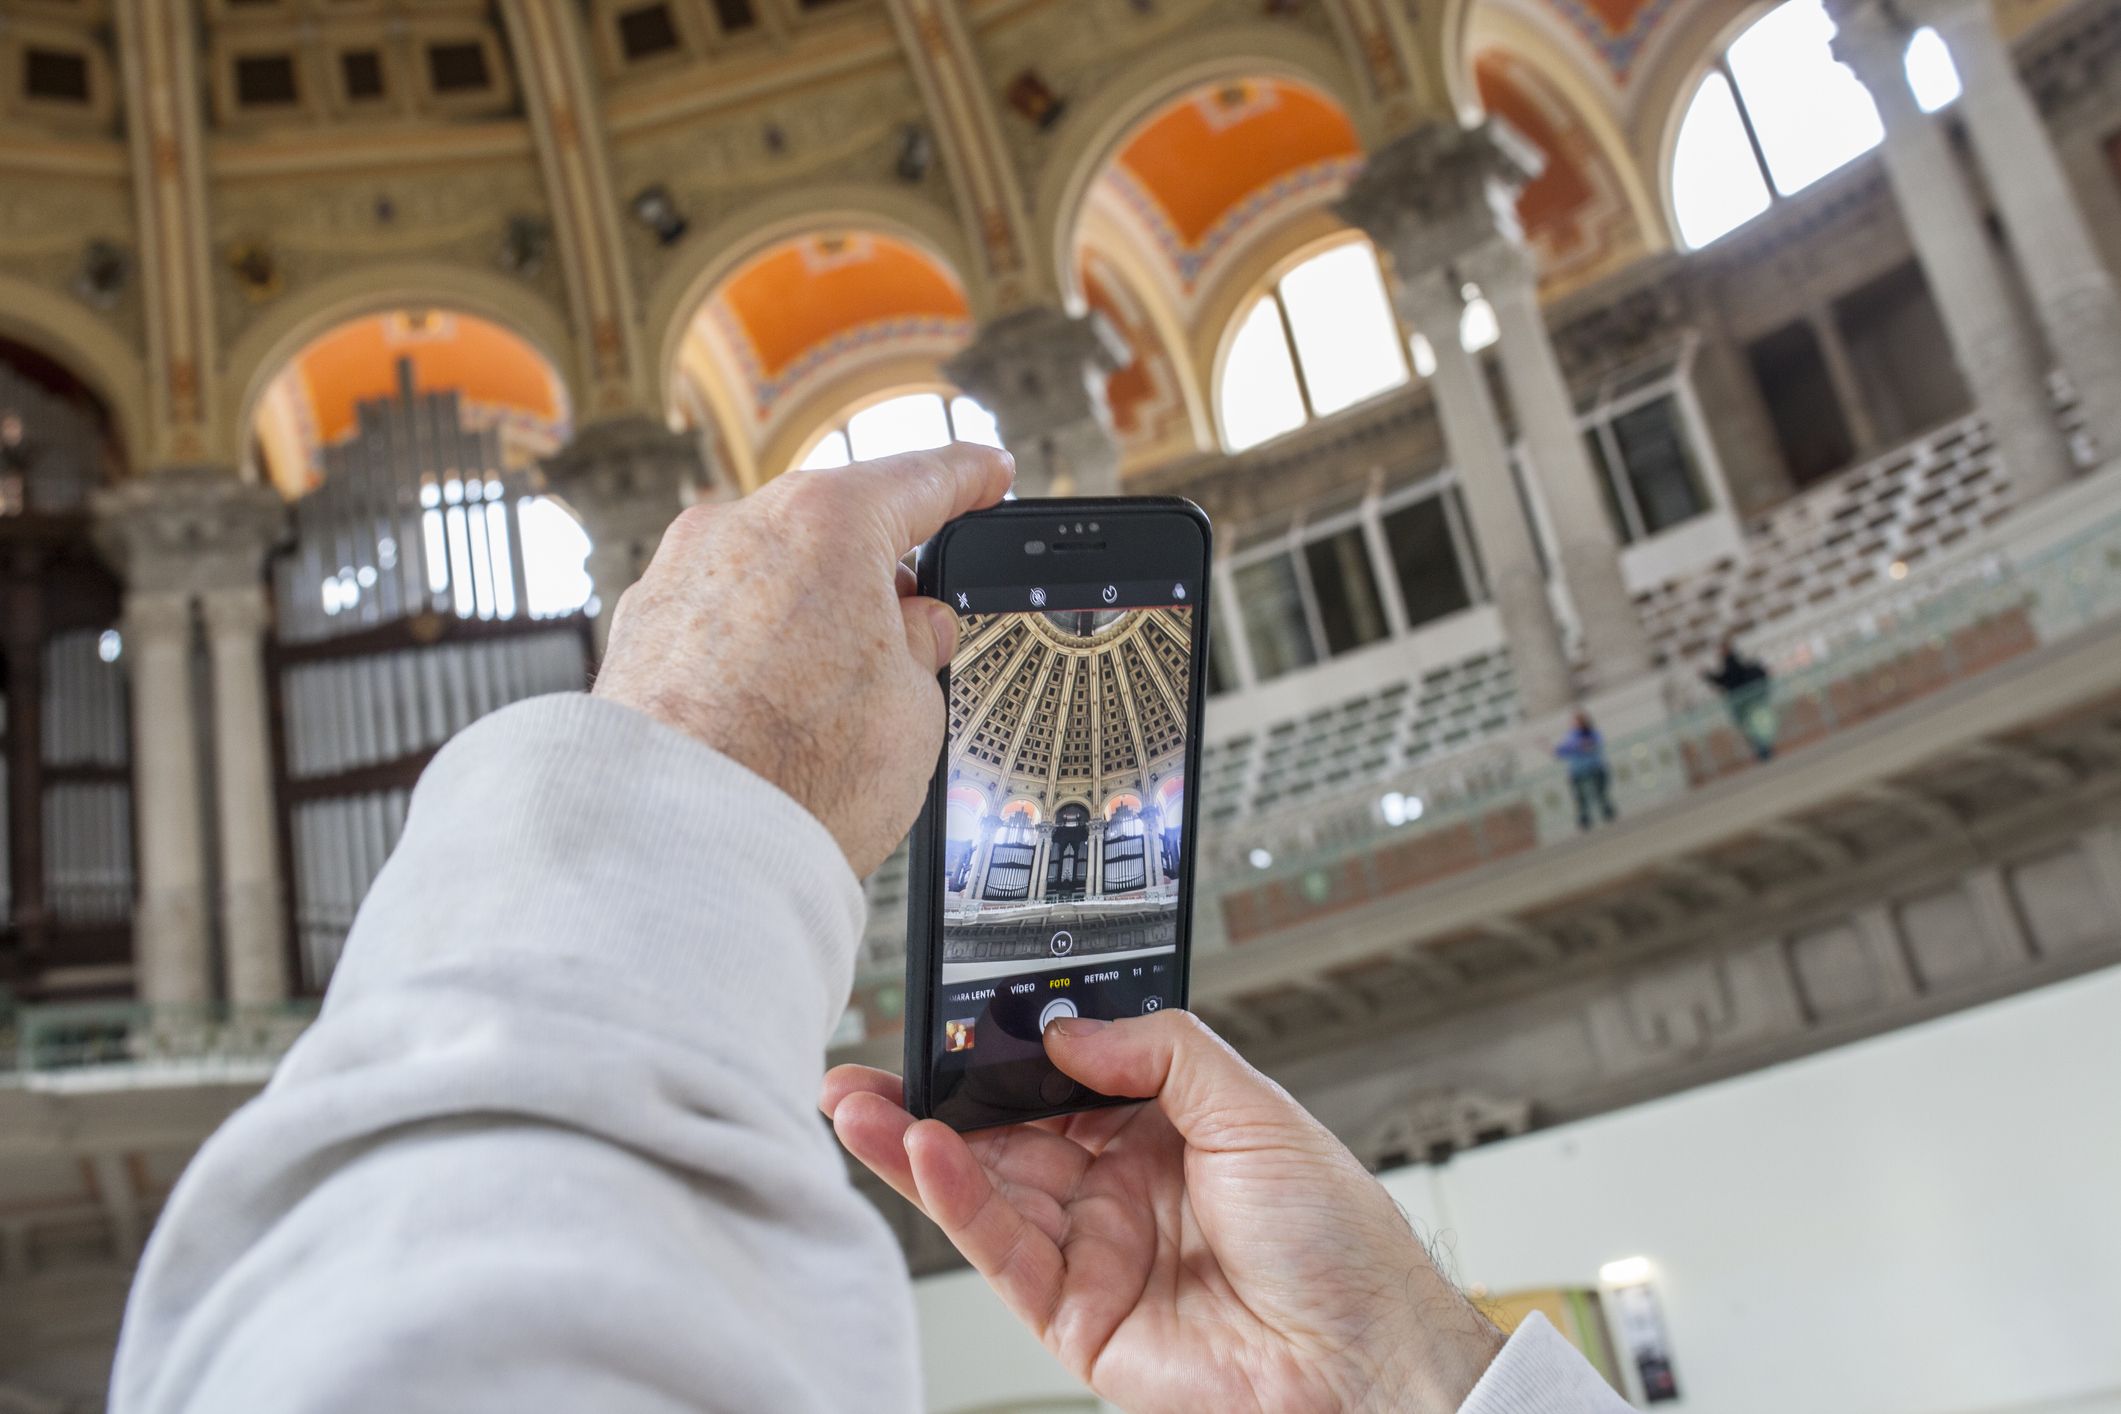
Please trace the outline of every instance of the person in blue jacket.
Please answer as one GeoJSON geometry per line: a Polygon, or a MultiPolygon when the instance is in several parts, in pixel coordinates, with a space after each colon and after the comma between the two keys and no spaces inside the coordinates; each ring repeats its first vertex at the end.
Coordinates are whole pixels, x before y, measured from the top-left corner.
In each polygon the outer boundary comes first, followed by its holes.
{"type": "Polygon", "coordinates": [[[1580,710],[1575,713],[1572,729],[1555,749],[1555,755],[1567,765],[1580,830],[1588,831],[1592,826],[1594,808],[1609,823],[1618,817],[1610,795],[1610,774],[1601,734],[1587,713],[1580,710]]]}

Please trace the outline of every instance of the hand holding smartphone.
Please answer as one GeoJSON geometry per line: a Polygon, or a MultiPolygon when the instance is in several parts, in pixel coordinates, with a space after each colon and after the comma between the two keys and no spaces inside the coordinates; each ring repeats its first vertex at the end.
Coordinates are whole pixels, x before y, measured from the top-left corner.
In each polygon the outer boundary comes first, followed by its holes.
{"type": "Polygon", "coordinates": [[[1060,1017],[1114,1018],[1185,1005],[1190,954],[1197,769],[1206,656],[1210,525],[1200,508],[1176,497],[1015,501],[953,521],[918,554],[919,588],[959,613],[961,642],[943,678],[950,720],[942,756],[912,840],[909,903],[905,1096],[909,1112],[967,1130],[1119,1103],[1084,1089],[1046,1060],[1041,1034],[1060,1017]]]}

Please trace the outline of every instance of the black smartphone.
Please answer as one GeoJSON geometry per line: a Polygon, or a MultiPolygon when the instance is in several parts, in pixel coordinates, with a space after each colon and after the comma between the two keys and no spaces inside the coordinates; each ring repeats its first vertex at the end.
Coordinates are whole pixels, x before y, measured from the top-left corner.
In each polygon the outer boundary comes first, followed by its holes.
{"type": "Polygon", "coordinates": [[[1017,500],[955,520],[918,552],[919,588],[958,612],[960,644],[943,677],[950,728],[910,850],[904,1095],[910,1112],[968,1131],[1120,1102],[1084,1089],[1046,1060],[1042,1030],[1063,1015],[1116,1019],[1187,1003],[1198,769],[1207,649],[1211,525],[1200,508],[1178,497],[1017,500]]]}

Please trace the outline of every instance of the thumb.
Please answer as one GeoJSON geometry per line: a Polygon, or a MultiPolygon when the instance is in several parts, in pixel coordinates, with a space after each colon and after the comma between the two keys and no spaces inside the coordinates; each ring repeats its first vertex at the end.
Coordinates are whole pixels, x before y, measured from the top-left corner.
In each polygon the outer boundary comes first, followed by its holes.
{"type": "Polygon", "coordinates": [[[1044,1032],[1049,1058],[1071,1077],[1107,1096],[1153,1098],[1189,1145],[1207,1149],[1234,1147],[1231,1136],[1243,1132],[1245,1148],[1266,1140],[1288,1143],[1307,1138],[1317,1125],[1286,1091],[1251,1066],[1198,1018],[1185,1011],[1167,1010],[1108,1023],[1087,1018],[1058,1019],[1044,1032]]]}
{"type": "Polygon", "coordinates": [[[930,673],[939,672],[950,662],[959,641],[959,626],[956,614],[940,601],[928,597],[910,596],[899,601],[909,650],[917,666],[930,673]]]}

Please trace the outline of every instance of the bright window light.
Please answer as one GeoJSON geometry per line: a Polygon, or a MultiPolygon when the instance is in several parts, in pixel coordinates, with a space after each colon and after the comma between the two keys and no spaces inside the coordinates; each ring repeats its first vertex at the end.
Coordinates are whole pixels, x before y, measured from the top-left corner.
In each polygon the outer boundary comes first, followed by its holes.
{"type": "Polygon", "coordinates": [[[1304,406],[1290,352],[1273,296],[1260,298],[1239,327],[1231,343],[1218,393],[1218,408],[1227,450],[1238,451],[1300,427],[1305,420],[1304,406]]]}
{"type": "Polygon", "coordinates": [[[846,433],[835,429],[822,438],[800,464],[798,470],[832,469],[849,465],[852,458],[846,433]]]}
{"type": "Polygon", "coordinates": [[[1468,285],[1465,291],[1466,302],[1461,319],[1460,339],[1468,353],[1477,353],[1494,344],[1499,336],[1499,328],[1492,305],[1481,295],[1476,287],[1468,285]]]}
{"type": "Polygon", "coordinates": [[[1416,375],[1422,378],[1432,377],[1436,369],[1436,359],[1433,346],[1425,335],[1416,332],[1410,339],[1410,347],[1411,359],[1416,375]]]}
{"type": "Polygon", "coordinates": [[[970,397],[959,395],[950,401],[950,416],[957,440],[999,448],[1003,446],[996,420],[992,413],[970,397]]]}
{"type": "Polygon", "coordinates": [[[1310,395],[1313,415],[1325,416],[1406,382],[1407,369],[1398,347],[1398,334],[1375,254],[1367,241],[1351,241],[1310,259],[1287,273],[1279,287],[1310,395]]]}
{"type": "Polygon", "coordinates": [[[916,393],[890,399],[855,413],[847,422],[847,434],[853,459],[864,461],[908,451],[939,448],[952,441],[942,397],[933,393],[916,393]]]}
{"type": "Polygon", "coordinates": [[[1750,147],[1730,84],[1720,72],[1711,72],[1702,82],[1680,128],[1673,159],[1672,186],[1676,219],[1682,240],[1690,248],[1701,248],[1767,210],[1772,197],[1750,147]]]}
{"type": "Polygon", "coordinates": [[[1381,796],[1379,803],[1380,813],[1386,824],[1396,827],[1421,819],[1425,812],[1425,803],[1421,798],[1394,791],[1381,796]]]}
{"type": "Polygon", "coordinates": [[[1961,95],[1961,81],[1947,47],[1940,34],[1932,27],[1924,26],[1914,33],[1907,51],[1905,65],[1909,83],[1920,108],[1925,112],[1934,112],[1954,102],[1961,95]]]}
{"type": "Polygon", "coordinates": [[[1731,45],[1725,56],[1755,130],[1776,190],[1784,196],[1795,193],[1876,146],[1884,134],[1874,103],[1854,74],[1834,59],[1829,46],[1835,30],[1820,0],[1790,0],[1755,23],[1731,45]]]}
{"type": "Polygon", "coordinates": [[[1642,1256],[1633,1256],[1605,1263],[1600,1269],[1600,1280],[1603,1285],[1617,1287],[1639,1285],[1648,1281],[1651,1275],[1651,1265],[1648,1259],[1642,1256]]]}
{"type": "Polygon", "coordinates": [[[584,563],[591,547],[589,537],[575,518],[555,502],[543,497],[530,497],[520,503],[517,522],[522,542],[528,611],[532,617],[554,617],[572,613],[586,606],[594,589],[584,563]]]}
{"type": "Polygon", "coordinates": [[[1264,870],[1271,867],[1275,858],[1269,850],[1259,847],[1255,847],[1248,853],[1248,861],[1255,869],[1264,870]]]}

